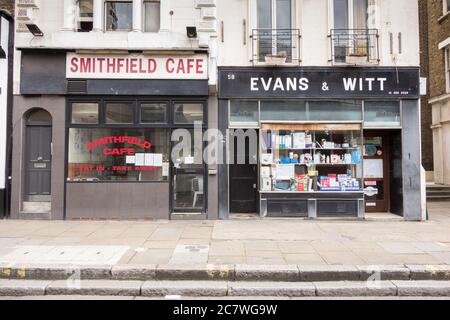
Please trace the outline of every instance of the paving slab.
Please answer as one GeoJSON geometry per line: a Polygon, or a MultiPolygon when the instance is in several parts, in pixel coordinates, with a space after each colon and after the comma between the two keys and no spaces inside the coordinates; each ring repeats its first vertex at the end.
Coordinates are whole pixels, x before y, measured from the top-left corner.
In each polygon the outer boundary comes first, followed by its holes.
{"type": "Polygon", "coordinates": [[[50,281],[23,280],[0,280],[0,296],[40,296],[45,294],[46,287],[52,282],[50,281]]]}
{"type": "Polygon", "coordinates": [[[316,292],[315,287],[313,283],[305,282],[230,282],[229,287],[228,296],[253,296],[292,297],[296,297],[315,296],[316,292]]]}
{"type": "Polygon", "coordinates": [[[334,297],[335,296],[344,297],[367,296],[373,296],[377,297],[388,296],[397,296],[397,288],[392,282],[388,281],[380,281],[375,283],[363,282],[352,282],[340,281],[338,282],[315,282],[316,292],[318,296],[334,297]]]}
{"type": "Polygon", "coordinates": [[[53,282],[48,285],[45,291],[47,295],[82,295],[105,296],[136,296],[140,295],[142,283],[142,281],[126,281],[104,280],[99,280],[63,281],[59,280],[53,282]]]}
{"type": "Polygon", "coordinates": [[[235,266],[235,279],[238,281],[297,281],[299,280],[299,271],[297,265],[239,265],[239,264],[235,266]]]}
{"type": "Polygon", "coordinates": [[[419,296],[421,297],[428,296],[438,297],[439,296],[450,297],[450,281],[393,281],[393,283],[398,289],[398,296],[419,296]]]}
{"type": "Polygon", "coordinates": [[[192,296],[192,297],[201,296],[217,297],[226,296],[228,291],[228,287],[227,282],[223,281],[147,281],[142,285],[141,292],[142,296],[146,296],[155,297],[155,296],[164,297],[169,295],[192,296]]]}

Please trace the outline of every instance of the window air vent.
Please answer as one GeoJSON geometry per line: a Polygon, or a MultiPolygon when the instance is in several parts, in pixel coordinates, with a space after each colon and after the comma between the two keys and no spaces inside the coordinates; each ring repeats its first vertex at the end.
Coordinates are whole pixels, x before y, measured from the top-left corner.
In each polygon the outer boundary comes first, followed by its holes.
{"type": "Polygon", "coordinates": [[[75,80],[69,80],[68,82],[67,89],[67,93],[70,94],[83,94],[87,93],[87,81],[83,80],[79,80],[73,81],[75,80]]]}

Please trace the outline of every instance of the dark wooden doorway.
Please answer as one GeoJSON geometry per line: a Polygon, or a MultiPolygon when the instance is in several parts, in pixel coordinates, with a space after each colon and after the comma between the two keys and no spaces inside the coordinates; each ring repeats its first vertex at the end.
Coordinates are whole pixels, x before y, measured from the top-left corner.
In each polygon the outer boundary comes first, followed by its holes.
{"type": "Polygon", "coordinates": [[[364,131],[364,174],[365,178],[364,182],[365,200],[365,211],[370,213],[373,212],[388,212],[389,210],[390,179],[389,174],[390,169],[389,158],[390,149],[388,132],[378,131],[364,131]]]}
{"type": "MultiPolygon", "coordinates": [[[[234,139],[234,145],[233,164],[230,164],[229,169],[230,176],[229,177],[230,213],[249,214],[256,214],[258,211],[258,196],[257,179],[258,173],[257,160],[258,132],[256,129],[256,141],[252,141],[248,138],[245,139],[245,154],[238,154],[238,139],[232,135],[231,138],[234,139]],[[250,143],[256,143],[256,148],[252,148],[257,152],[251,152],[250,143]]],[[[246,129],[244,132],[247,133],[246,129]]]]}
{"type": "Polygon", "coordinates": [[[25,168],[26,172],[25,179],[25,201],[38,202],[47,202],[51,201],[51,179],[52,157],[52,120],[50,114],[43,110],[36,110],[31,113],[27,119],[26,130],[26,155],[25,168]]]}

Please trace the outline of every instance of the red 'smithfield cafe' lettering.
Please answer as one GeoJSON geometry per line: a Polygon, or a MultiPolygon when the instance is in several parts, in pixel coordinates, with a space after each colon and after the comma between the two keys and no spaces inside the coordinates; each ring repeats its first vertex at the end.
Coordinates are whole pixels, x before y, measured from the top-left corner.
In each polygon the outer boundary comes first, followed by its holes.
{"type": "Polygon", "coordinates": [[[193,72],[197,74],[204,74],[203,61],[202,59],[193,59],[189,58],[185,60],[183,59],[178,59],[178,61],[172,58],[168,58],[166,62],[166,71],[171,74],[175,73],[178,74],[189,74],[193,72]]]}
{"type": "Polygon", "coordinates": [[[135,149],[131,148],[105,148],[104,147],[103,152],[105,155],[121,155],[119,156],[127,155],[131,155],[129,156],[135,155],[135,149]]]}
{"type": "Polygon", "coordinates": [[[185,75],[194,74],[201,75],[205,73],[204,59],[198,58],[174,58],[170,57],[163,60],[159,60],[159,64],[156,58],[138,57],[82,57],[75,56],[70,59],[70,71],[74,73],[89,74],[101,73],[114,74],[153,74],[158,72],[158,68],[165,70],[168,74],[181,75],[185,75]]]}
{"type": "Polygon", "coordinates": [[[128,144],[137,146],[146,149],[150,149],[152,145],[149,141],[141,140],[142,139],[138,137],[122,136],[111,136],[109,137],[105,137],[94,140],[87,143],[86,146],[89,151],[91,151],[96,148],[107,144],[116,144],[118,143],[123,144],[127,143],[128,144]]]}

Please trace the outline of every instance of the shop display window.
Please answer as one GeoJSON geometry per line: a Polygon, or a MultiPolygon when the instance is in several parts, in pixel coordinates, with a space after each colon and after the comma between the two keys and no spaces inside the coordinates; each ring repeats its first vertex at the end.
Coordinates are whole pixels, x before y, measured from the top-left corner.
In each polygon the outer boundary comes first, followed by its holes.
{"type": "Polygon", "coordinates": [[[261,131],[260,188],[262,192],[349,192],[362,190],[363,166],[362,133],[360,124],[328,125],[324,124],[286,125],[274,125],[266,124],[261,131]]]}
{"type": "Polygon", "coordinates": [[[349,100],[347,101],[344,100],[340,101],[312,101],[308,102],[308,120],[311,121],[362,121],[362,101],[356,100],[349,100]]]}
{"type": "Polygon", "coordinates": [[[397,101],[366,101],[364,105],[364,115],[365,127],[401,127],[401,120],[400,103],[397,101]]]}
{"type": "Polygon", "coordinates": [[[101,128],[69,128],[68,181],[75,182],[125,181],[167,181],[169,176],[169,130],[165,129],[101,128]]]}
{"type": "Polygon", "coordinates": [[[261,121],[303,121],[307,120],[306,102],[293,100],[294,101],[285,100],[287,101],[261,101],[261,121]]]}
{"type": "Polygon", "coordinates": [[[259,121],[259,110],[258,101],[238,100],[232,100],[230,103],[230,124],[236,124],[245,125],[243,124],[252,125],[258,125],[259,121]]]}

